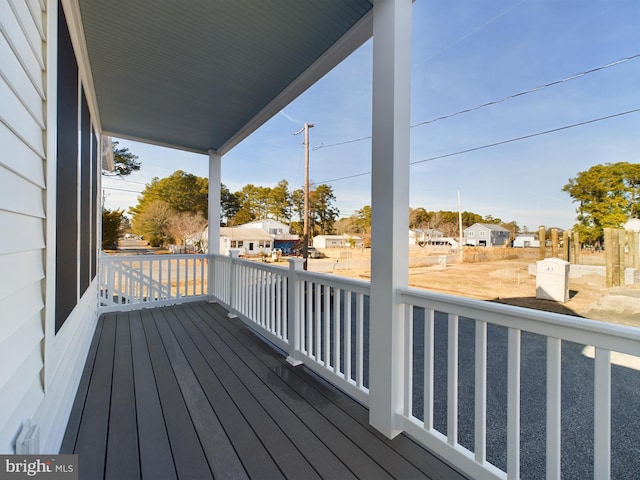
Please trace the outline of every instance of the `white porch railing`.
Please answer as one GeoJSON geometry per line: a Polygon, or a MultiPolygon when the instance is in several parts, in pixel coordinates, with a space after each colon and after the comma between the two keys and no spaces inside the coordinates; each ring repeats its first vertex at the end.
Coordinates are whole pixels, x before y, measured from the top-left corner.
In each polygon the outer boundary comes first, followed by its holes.
{"type": "MultiPolygon", "coordinates": [[[[405,389],[403,410],[400,416],[401,428],[475,478],[520,478],[523,464],[527,465],[526,478],[585,478],[589,472],[596,479],[611,478],[612,444],[612,413],[618,416],[617,428],[627,415],[623,411],[612,412],[612,395],[628,380],[635,382],[635,406],[628,406],[627,414],[637,417],[640,371],[628,370],[620,373],[612,385],[612,356],[622,356],[640,370],[640,330],[628,327],[568,316],[416,290],[408,289],[399,292],[400,301],[405,307],[405,389]],[[592,457],[571,457],[579,449],[593,452],[592,457]],[[586,346],[595,347],[595,360],[588,359],[586,346]],[[532,446],[542,431],[546,440],[532,446]],[[563,422],[577,422],[571,428],[563,429],[563,422]],[[563,418],[563,414],[575,408],[570,419],[563,418]],[[581,473],[576,476],[576,463],[580,463],[581,473]],[[572,443],[573,436],[584,436],[572,443]],[[506,402],[495,401],[502,395],[506,402]]],[[[618,445],[617,460],[626,456],[625,445],[618,445]]],[[[639,446],[640,433],[627,428],[639,446]]]]}
{"type": "MultiPolygon", "coordinates": [[[[640,444],[640,434],[637,425],[640,405],[640,371],[615,365],[616,357],[623,354],[640,368],[640,329],[413,289],[401,289],[396,293],[405,313],[402,329],[405,339],[402,352],[405,368],[403,403],[395,413],[397,426],[473,478],[611,478],[625,471],[625,465],[637,465],[637,457],[624,450],[640,444]]],[[[301,362],[364,404],[369,405],[369,283],[301,270],[301,260],[291,259],[289,268],[215,255],[210,257],[213,298],[288,353],[291,363],[301,362]]],[[[202,266],[201,279],[208,269],[202,266]]]]}
{"type": "Polygon", "coordinates": [[[289,360],[293,363],[303,363],[363,403],[368,405],[368,299],[370,288],[369,283],[303,271],[301,260],[293,258],[289,268],[216,255],[212,260],[214,276],[212,283],[214,297],[228,309],[256,329],[289,354],[289,360]]]}
{"type": "Polygon", "coordinates": [[[207,298],[207,273],[208,257],[204,255],[142,255],[114,256],[104,255],[100,257],[99,286],[99,299],[101,310],[119,310],[137,308],[142,304],[164,305],[174,303],[198,300],[207,298]]]}

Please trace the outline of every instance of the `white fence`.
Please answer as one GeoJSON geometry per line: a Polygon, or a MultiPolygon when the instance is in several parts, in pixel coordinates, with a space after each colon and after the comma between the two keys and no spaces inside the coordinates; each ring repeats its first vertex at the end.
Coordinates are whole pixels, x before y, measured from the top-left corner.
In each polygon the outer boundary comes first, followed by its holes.
{"type": "Polygon", "coordinates": [[[214,277],[212,281],[213,295],[222,304],[289,354],[289,361],[296,364],[302,362],[363,403],[368,404],[368,325],[368,306],[369,284],[344,278],[307,272],[302,270],[302,259],[292,259],[289,268],[219,256],[212,258],[214,277]]]}
{"type": "Polygon", "coordinates": [[[628,445],[639,444],[640,433],[622,425],[631,416],[637,418],[640,371],[616,367],[616,383],[612,385],[612,356],[628,359],[628,364],[640,370],[640,330],[633,328],[568,316],[416,290],[409,289],[399,292],[400,302],[405,305],[405,389],[401,425],[404,430],[475,478],[522,478],[521,468],[526,464],[525,478],[618,478],[627,468],[617,464],[617,476],[612,474],[612,414],[616,414],[616,438],[628,438],[616,446],[615,464],[624,462],[628,445]],[[632,405],[618,405],[622,410],[612,411],[612,396],[623,397],[613,388],[625,391],[633,398],[632,405]],[[588,346],[595,348],[595,361],[587,356],[588,346]],[[592,452],[592,456],[577,452],[581,449],[592,452]],[[414,375],[417,365],[421,375],[414,375]],[[542,434],[545,441],[535,441],[542,434]]]}
{"type": "MultiPolygon", "coordinates": [[[[640,371],[615,364],[621,355],[640,370],[640,329],[413,289],[401,289],[397,294],[405,312],[403,324],[404,401],[395,413],[397,426],[473,478],[615,478],[638,466],[638,455],[629,453],[639,445],[640,371]]],[[[291,363],[301,362],[367,406],[373,392],[369,392],[369,283],[303,271],[300,259],[291,259],[289,268],[214,255],[211,259],[211,291],[213,298],[288,353],[291,363]]],[[[138,272],[153,293],[145,296],[165,302],[162,291],[154,288],[151,281],[167,284],[149,273],[149,267],[138,272]]],[[[201,262],[200,280],[206,275],[205,259],[192,255],[188,258],[201,262]]],[[[119,272],[112,262],[109,271],[119,272]]]]}
{"type": "Polygon", "coordinates": [[[207,279],[208,257],[204,255],[140,255],[118,256],[102,255],[100,259],[99,303],[102,310],[119,310],[137,308],[142,304],[164,305],[207,298],[207,279]]]}

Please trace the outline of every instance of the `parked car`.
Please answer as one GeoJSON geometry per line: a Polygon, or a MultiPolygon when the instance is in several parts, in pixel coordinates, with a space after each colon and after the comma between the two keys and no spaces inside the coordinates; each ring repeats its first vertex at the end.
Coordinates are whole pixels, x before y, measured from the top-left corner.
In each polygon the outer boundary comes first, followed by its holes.
{"type": "Polygon", "coordinates": [[[323,256],[323,254],[314,247],[313,246],[309,246],[308,249],[308,258],[322,258],[323,256]]]}

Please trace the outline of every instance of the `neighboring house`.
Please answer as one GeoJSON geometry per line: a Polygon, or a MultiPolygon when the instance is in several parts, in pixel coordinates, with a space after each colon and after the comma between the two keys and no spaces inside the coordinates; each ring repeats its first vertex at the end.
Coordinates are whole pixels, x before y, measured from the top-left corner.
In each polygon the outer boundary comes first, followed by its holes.
{"type": "Polygon", "coordinates": [[[464,243],[469,246],[482,246],[489,247],[504,246],[509,244],[510,236],[510,231],[498,225],[490,224],[475,223],[475,224],[467,228],[463,231],[464,243]]]}
{"type": "Polygon", "coordinates": [[[273,237],[260,228],[238,227],[220,227],[220,254],[227,255],[229,254],[230,249],[238,249],[241,255],[252,255],[265,254],[270,255],[273,248],[273,237]]]}
{"type": "Polygon", "coordinates": [[[294,252],[298,245],[300,239],[298,235],[294,234],[290,234],[290,226],[283,223],[272,219],[263,219],[241,225],[239,225],[235,228],[257,228],[261,229],[270,235],[274,241],[273,244],[273,249],[279,249],[285,254],[290,254],[294,252]]]}
{"type": "Polygon", "coordinates": [[[351,245],[355,248],[363,248],[363,240],[361,237],[346,235],[318,235],[313,238],[313,246],[317,248],[342,248],[351,245]]]}
{"type": "Polygon", "coordinates": [[[435,229],[409,229],[409,245],[413,245],[426,244],[436,239],[440,239],[444,237],[443,232],[435,229]]]}
{"type": "Polygon", "coordinates": [[[517,235],[513,242],[513,248],[520,248],[539,247],[540,245],[539,241],[536,235],[526,235],[517,235]]]}
{"type": "Polygon", "coordinates": [[[236,225],[235,228],[258,228],[263,230],[267,233],[271,235],[278,235],[289,234],[290,230],[289,226],[281,222],[271,219],[262,219],[240,225],[236,225]]]}

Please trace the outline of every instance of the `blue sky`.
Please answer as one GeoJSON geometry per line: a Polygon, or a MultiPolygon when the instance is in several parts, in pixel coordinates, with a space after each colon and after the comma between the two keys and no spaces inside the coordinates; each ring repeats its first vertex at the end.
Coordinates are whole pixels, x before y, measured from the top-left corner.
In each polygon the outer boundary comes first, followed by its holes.
{"type": "MultiPolygon", "coordinates": [[[[621,161],[640,162],[640,113],[638,112],[472,152],[419,163],[424,160],[601,118],[640,108],[640,56],[623,63],[467,113],[411,128],[411,206],[434,210],[457,210],[457,190],[461,191],[462,209],[501,218],[534,229],[541,225],[569,228],[575,223],[575,205],[562,189],[568,179],[596,164],[621,161]]],[[[411,125],[417,124],[501,99],[627,58],[640,54],[640,0],[460,0],[453,2],[418,0],[414,3],[413,20],[411,125]]],[[[371,135],[371,79],[372,45],[370,41],[223,158],[222,181],[234,192],[249,183],[271,187],[285,177],[293,188],[301,187],[304,177],[302,136],[292,135],[306,122],[316,124],[310,133],[310,178],[316,184],[370,171],[371,148],[370,139],[336,146],[331,145],[371,135]]],[[[136,193],[114,189],[141,191],[154,176],[164,177],[179,169],[206,177],[208,157],[123,140],[119,143],[138,155],[143,169],[125,180],[105,179],[106,208],[127,208],[136,203],[136,193]]],[[[371,203],[370,175],[330,182],[342,217],[371,203]]]]}

